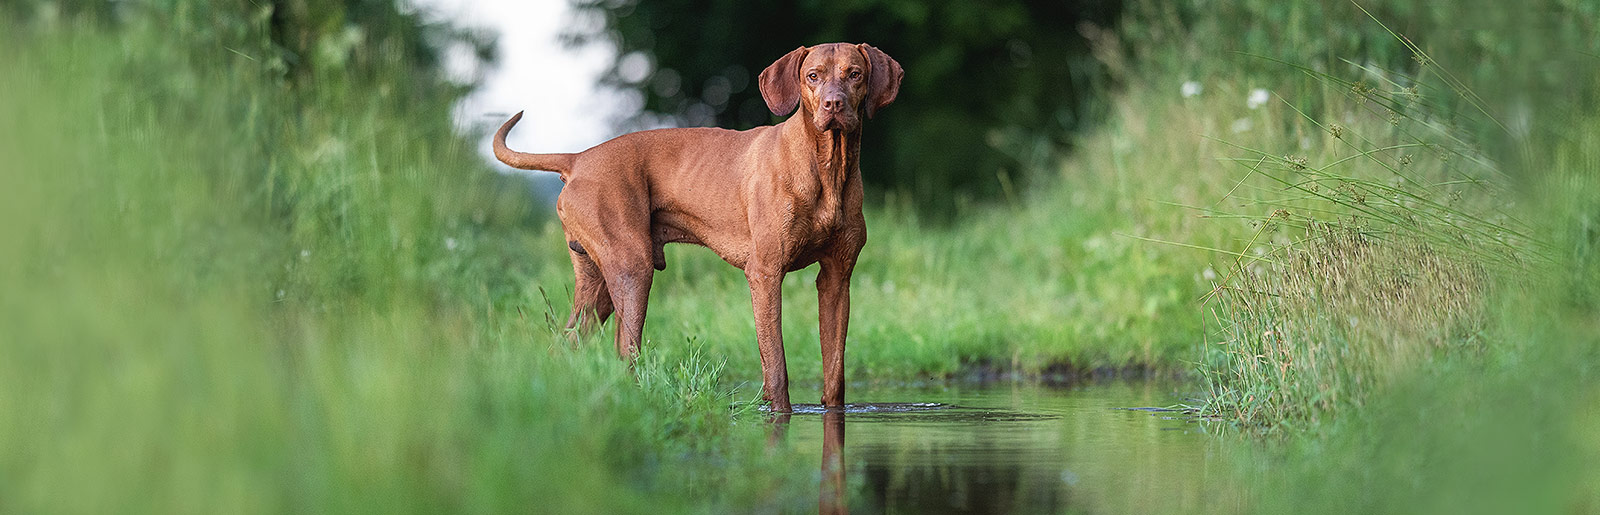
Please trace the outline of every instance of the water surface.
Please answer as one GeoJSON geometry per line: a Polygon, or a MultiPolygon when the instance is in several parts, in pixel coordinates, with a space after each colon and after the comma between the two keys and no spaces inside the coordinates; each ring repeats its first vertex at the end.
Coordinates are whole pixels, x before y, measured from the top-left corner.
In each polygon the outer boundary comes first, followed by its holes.
{"type": "Polygon", "coordinates": [[[1194,508],[1209,496],[1200,488],[1215,465],[1207,460],[1210,443],[1202,425],[1178,412],[1127,409],[1171,406],[1184,401],[1183,384],[1157,382],[1115,382],[1068,388],[1013,384],[854,388],[849,392],[850,406],[833,412],[814,405],[797,405],[784,432],[802,449],[817,452],[819,467],[819,510],[826,513],[995,513],[1132,512],[1194,508]]]}

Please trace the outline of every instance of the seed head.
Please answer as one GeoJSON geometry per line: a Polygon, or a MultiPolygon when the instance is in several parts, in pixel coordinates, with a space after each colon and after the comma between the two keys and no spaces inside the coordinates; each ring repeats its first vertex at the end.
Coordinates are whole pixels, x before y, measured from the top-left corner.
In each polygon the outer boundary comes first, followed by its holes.
{"type": "Polygon", "coordinates": [[[1372,87],[1363,81],[1358,81],[1351,86],[1351,91],[1357,98],[1357,103],[1365,102],[1369,96],[1373,91],[1372,87]]]}

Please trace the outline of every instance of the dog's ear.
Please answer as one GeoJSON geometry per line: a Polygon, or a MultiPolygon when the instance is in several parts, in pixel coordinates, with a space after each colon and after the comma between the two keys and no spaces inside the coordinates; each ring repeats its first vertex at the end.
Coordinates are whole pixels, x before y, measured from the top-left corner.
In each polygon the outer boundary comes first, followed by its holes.
{"type": "Polygon", "coordinates": [[[869,118],[873,116],[877,110],[889,105],[896,99],[904,74],[902,67],[897,61],[880,50],[867,44],[863,43],[857,45],[857,49],[865,55],[870,67],[869,71],[868,96],[866,100],[866,112],[869,118]]]}
{"type": "Polygon", "coordinates": [[[759,76],[759,89],[771,112],[778,116],[785,116],[793,112],[798,106],[800,95],[799,69],[808,51],[806,47],[802,46],[788,53],[767,67],[759,76]]]}

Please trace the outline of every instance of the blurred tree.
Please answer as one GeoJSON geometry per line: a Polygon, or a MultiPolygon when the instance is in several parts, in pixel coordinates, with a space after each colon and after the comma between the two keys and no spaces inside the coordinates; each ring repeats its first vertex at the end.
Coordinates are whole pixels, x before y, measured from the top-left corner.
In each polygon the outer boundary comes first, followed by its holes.
{"type": "Polygon", "coordinates": [[[978,2],[959,0],[813,0],[776,4],[727,0],[575,0],[582,14],[568,40],[574,44],[611,42],[620,50],[605,82],[614,87],[637,93],[643,112],[623,122],[628,130],[660,125],[715,126],[742,129],[774,122],[753,80],[769,63],[798,46],[837,41],[866,42],[881,48],[902,63],[907,73],[895,106],[885,109],[863,134],[863,175],[878,186],[868,194],[881,197],[885,189],[906,193],[928,212],[954,214],[949,208],[970,199],[1010,193],[1030,170],[1048,166],[1072,142],[1071,134],[1090,125],[1104,113],[1097,97],[1106,85],[1105,65],[1090,56],[1087,34],[1116,21],[1122,0],[998,0],[978,2]]]}

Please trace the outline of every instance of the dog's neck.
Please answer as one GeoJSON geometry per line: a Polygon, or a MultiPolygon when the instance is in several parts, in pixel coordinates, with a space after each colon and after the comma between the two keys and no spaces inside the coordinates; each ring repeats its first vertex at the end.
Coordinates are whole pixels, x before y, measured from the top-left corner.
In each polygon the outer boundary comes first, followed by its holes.
{"type": "Polygon", "coordinates": [[[784,131],[800,131],[804,136],[795,140],[804,142],[805,149],[798,149],[808,157],[816,174],[817,186],[817,210],[820,224],[828,225],[841,218],[841,207],[845,189],[851,181],[860,181],[859,161],[861,132],[859,126],[855,131],[831,130],[818,130],[811,120],[811,114],[803,107],[793,116],[784,122],[784,131]]]}

